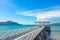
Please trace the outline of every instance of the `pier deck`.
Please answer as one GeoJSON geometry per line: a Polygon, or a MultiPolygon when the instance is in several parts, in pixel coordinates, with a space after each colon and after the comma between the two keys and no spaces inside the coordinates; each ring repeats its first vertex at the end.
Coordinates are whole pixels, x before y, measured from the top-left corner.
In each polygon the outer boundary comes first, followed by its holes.
{"type": "MultiPolygon", "coordinates": [[[[7,38],[2,37],[4,38],[0,39],[1,40],[49,40],[50,37],[49,32],[48,32],[49,29],[45,27],[36,27],[32,29],[30,29],[30,30],[19,34],[19,33],[15,35],[14,36],[10,34],[12,36],[8,36],[7,38]],[[46,29],[47,29],[48,29],[47,31],[46,29]]],[[[18,31],[19,31],[19,30],[18,29],[18,31]]],[[[17,31],[16,30],[16,32],[17,32],[17,31]]],[[[15,33],[14,32],[14,34],[15,34],[15,33]]],[[[7,35],[6,34],[6,36],[7,36],[7,35]]]]}

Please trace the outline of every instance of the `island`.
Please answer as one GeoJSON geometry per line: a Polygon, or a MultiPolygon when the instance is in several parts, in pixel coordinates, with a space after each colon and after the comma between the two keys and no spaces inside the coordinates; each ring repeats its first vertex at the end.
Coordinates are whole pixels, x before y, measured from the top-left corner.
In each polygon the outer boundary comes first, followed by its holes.
{"type": "Polygon", "coordinates": [[[0,26],[3,25],[23,25],[16,22],[11,21],[7,21],[5,22],[0,22],[0,26]]]}
{"type": "Polygon", "coordinates": [[[52,23],[51,26],[60,26],[60,23],[52,23]]]}

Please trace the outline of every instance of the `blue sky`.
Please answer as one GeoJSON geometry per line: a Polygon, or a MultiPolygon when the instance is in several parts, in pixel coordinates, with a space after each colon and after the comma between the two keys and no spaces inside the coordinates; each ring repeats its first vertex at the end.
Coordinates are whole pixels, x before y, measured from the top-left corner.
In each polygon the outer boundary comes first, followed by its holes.
{"type": "Polygon", "coordinates": [[[17,22],[21,24],[34,24],[34,22],[35,20],[44,19],[50,20],[52,23],[56,22],[60,22],[60,0],[0,0],[0,22],[7,21],[13,21],[17,22]]]}

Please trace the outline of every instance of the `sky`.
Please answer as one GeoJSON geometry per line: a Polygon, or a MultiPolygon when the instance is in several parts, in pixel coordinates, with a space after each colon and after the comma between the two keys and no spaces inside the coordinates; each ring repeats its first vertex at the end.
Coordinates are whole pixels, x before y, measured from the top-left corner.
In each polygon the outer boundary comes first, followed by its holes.
{"type": "Polygon", "coordinates": [[[21,24],[35,24],[33,23],[37,20],[43,19],[44,20],[49,20],[51,23],[60,22],[60,0],[0,0],[0,22],[11,21],[17,22],[21,24]]]}

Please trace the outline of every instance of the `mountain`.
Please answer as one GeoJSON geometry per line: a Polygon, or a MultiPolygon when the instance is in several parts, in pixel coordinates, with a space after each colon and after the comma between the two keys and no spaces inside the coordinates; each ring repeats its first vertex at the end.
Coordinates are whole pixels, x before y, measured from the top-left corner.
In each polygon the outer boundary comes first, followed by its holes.
{"type": "Polygon", "coordinates": [[[60,26],[60,23],[53,23],[50,25],[55,26],[60,26]]]}
{"type": "Polygon", "coordinates": [[[22,25],[17,23],[16,22],[8,21],[6,22],[0,22],[0,25],[22,25]]]}

